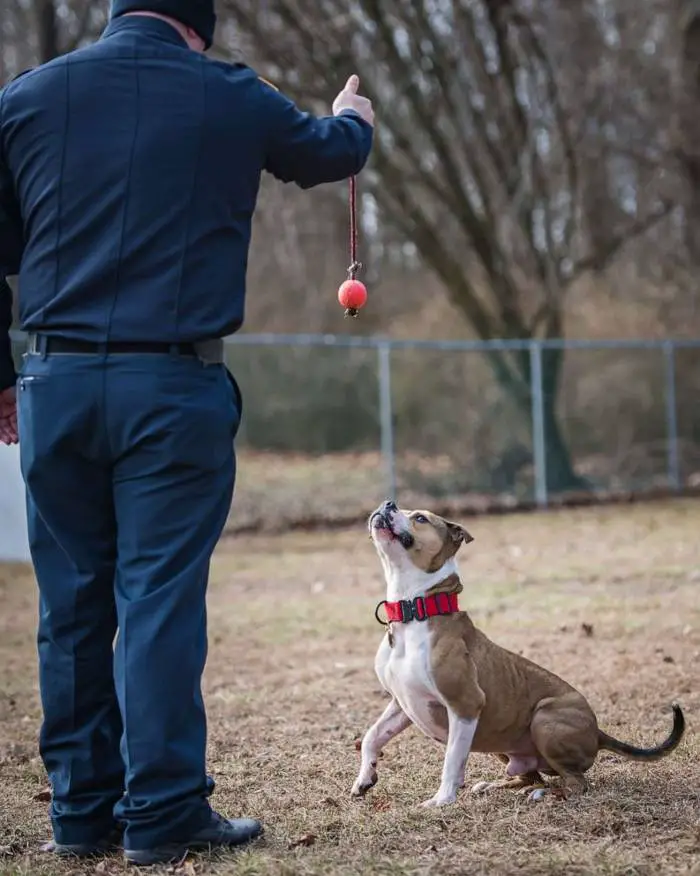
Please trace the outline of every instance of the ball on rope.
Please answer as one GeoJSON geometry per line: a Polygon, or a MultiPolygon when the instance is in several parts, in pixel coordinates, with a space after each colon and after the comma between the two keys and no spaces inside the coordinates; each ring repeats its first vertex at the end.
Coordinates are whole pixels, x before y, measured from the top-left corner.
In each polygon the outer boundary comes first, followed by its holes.
{"type": "Polygon", "coordinates": [[[367,303],[367,291],[365,285],[356,278],[357,272],[363,267],[357,259],[358,243],[357,201],[357,188],[356,177],[352,176],[349,180],[350,243],[350,249],[351,263],[347,271],[348,279],[341,284],[338,290],[338,301],[345,309],[345,317],[357,317],[360,309],[367,303]]]}
{"type": "Polygon", "coordinates": [[[345,309],[345,316],[357,317],[359,310],[366,304],[367,298],[367,291],[365,285],[360,281],[353,279],[348,279],[342,283],[338,290],[338,301],[345,309]]]}

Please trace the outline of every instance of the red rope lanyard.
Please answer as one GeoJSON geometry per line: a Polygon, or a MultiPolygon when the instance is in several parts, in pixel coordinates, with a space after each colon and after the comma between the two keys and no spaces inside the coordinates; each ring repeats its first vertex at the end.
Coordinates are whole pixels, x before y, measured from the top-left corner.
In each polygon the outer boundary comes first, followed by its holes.
{"type": "Polygon", "coordinates": [[[350,255],[351,263],[348,269],[348,273],[349,279],[354,280],[358,272],[362,266],[357,259],[358,238],[357,221],[357,191],[356,176],[351,176],[349,182],[350,233],[350,255]]]}

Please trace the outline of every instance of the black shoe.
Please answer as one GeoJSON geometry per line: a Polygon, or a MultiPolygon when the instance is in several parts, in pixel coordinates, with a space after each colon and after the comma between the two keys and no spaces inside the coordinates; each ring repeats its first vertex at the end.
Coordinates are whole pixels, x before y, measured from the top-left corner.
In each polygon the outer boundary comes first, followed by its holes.
{"type": "Polygon", "coordinates": [[[215,848],[239,846],[251,841],[263,834],[263,826],[259,821],[252,819],[226,819],[213,811],[210,822],[187,840],[183,842],[177,842],[142,850],[124,849],[127,862],[141,866],[147,866],[180,860],[190,851],[209,851],[215,848]]]}
{"type": "Polygon", "coordinates": [[[49,852],[61,857],[68,857],[89,858],[107,855],[121,849],[123,841],[123,828],[115,827],[107,836],[93,843],[64,844],[51,841],[42,847],[42,851],[49,852]]]}

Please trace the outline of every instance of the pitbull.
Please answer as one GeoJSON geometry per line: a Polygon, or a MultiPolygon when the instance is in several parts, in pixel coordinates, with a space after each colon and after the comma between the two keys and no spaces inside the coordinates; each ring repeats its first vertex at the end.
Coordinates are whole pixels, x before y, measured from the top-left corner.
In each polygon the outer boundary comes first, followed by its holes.
{"type": "Polygon", "coordinates": [[[432,807],[454,803],[464,780],[466,762],[471,751],[493,753],[506,765],[506,779],[475,784],[471,791],[479,794],[499,789],[521,790],[534,802],[555,791],[563,797],[586,790],[585,775],[603,748],[637,761],[654,761],[676,749],[686,728],[682,709],[673,703],[674,723],[669,737],[657,747],[644,749],[617,740],[600,730],[594,712],[583,695],[558,676],[531,661],[497,645],[475,626],[467,613],[459,608],[459,595],[463,589],[455,557],[460,547],[474,541],[465,528],[427,511],[402,511],[392,502],[384,502],[369,518],[369,531],[382,564],[387,586],[386,599],[377,606],[376,617],[388,627],[375,658],[375,672],[392,700],[362,740],[360,769],[351,794],[360,797],[377,783],[377,760],[386,743],[413,724],[431,739],[446,746],[440,785],[435,795],[420,805],[432,807]],[[558,790],[544,782],[543,776],[560,777],[558,790]],[[383,607],[388,620],[384,621],[378,616],[383,607]]]}

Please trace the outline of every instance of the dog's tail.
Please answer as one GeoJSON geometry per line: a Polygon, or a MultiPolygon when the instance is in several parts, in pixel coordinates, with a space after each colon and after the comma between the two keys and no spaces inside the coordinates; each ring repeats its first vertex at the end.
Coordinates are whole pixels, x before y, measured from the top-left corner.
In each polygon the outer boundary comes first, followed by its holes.
{"type": "Polygon", "coordinates": [[[685,719],[680,706],[674,703],[672,706],[674,715],[674,721],[672,731],[665,741],[653,748],[639,748],[618,740],[599,730],[599,749],[609,750],[633,760],[652,761],[660,759],[673,751],[679,745],[685,730],[685,719]]]}

